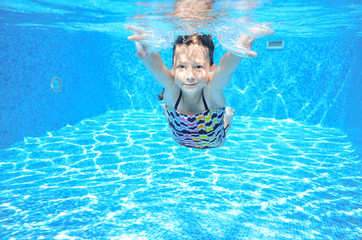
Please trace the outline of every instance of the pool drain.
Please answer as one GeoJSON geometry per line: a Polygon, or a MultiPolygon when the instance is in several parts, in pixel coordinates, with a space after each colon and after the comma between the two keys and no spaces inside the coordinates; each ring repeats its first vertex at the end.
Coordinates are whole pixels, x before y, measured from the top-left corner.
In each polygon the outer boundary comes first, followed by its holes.
{"type": "Polygon", "coordinates": [[[62,83],[59,77],[54,76],[51,81],[51,87],[54,92],[58,92],[60,91],[62,87],[62,83]]]}
{"type": "Polygon", "coordinates": [[[268,41],[267,44],[267,49],[270,50],[282,50],[284,47],[284,41],[268,41]]]}

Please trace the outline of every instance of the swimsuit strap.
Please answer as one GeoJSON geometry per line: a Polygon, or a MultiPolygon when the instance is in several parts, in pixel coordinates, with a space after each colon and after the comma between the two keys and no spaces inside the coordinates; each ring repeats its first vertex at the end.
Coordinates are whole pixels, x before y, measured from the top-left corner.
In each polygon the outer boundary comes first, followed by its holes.
{"type": "Polygon", "coordinates": [[[180,93],[175,105],[174,109],[177,110],[177,108],[181,99],[182,93],[181,89],[180,92],[180,93]]]}
{"type": "MultiPolygon", "coordinates": [[[[177,110],[177,108],[181,99],[182,95],[182,91],[180,91],[180,93],[175,105],[174,109],[177,110]]],[[[205,111],[208,110],[208,106],[204,97],[203,90],[202,92],[202,96],[203,102],[205,109],[205,111]]]]}
{"type": "Polygon", "coordinates": [[[204,95],[202,90],[202,96],[205,109],[205,111],[208,110],[208,106],[205,100],[204,95]]]}

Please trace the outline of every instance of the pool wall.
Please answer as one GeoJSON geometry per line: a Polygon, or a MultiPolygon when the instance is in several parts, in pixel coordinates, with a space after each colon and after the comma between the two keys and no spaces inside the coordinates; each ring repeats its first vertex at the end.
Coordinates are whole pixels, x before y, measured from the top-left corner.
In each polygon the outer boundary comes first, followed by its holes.
{"type": "MultiPolygon", "coordinates": [[[[12,29],[3,26],[1,30],[0,76],[0,148],[6,148],[28,136],[40,136],[69,124],[74,124],[85,118],[101,114],[109,110],[129,109],[159,111],[157,96],[163,88],[155,81],[135,55],[135,47],[124,37],[112,36],[100,33],[53,31],[24,28],[12,29]],[[58,76],[62,81],[62,88],[60,92],[51,91],[50,82],[53,76],[58,76]]],[[[362,119],[361,74],[358,69],[361,64],[361,48],[358,44],[358,38],[342,39],[302,38],[291,38],[277,39],[270,37],[255,42],[253,49],[259,53],[259,57],[255,59],[244,59],[235,73],[231,82],[225,90],[227,104],[236,110],[236,115],[282,119],[288,118],[301,122],[339,128],[347,133],[358,149],[362,144],[357,137],[362,135],[361,126],[362,119]],[[285,48],[280,51],[271,51],[266,49],[267,40],[285,40],[285,48]]],[[[161,52],[166,66],[171,67],[171,50],[161,52]]],[[[217,43],[215,61],[217,64],[223,53],[217,43]]]]}

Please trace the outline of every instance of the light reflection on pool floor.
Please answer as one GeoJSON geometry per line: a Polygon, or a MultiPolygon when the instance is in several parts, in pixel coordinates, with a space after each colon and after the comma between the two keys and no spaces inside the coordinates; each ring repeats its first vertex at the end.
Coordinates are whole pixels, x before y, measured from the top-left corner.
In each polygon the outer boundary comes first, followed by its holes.
{"type": "Polygon", "coordinates": [[[196,150],[181,147],[171,139],[165,118],[157,113],[109,112],[103,115],[85,120],[74,126],[69,126],[40,138],[28,138],[8,149],[0,150],[0,239],[197,239],[357,239],[362,237],[361,163],[346,135],[339,130],[298,124],[292,121],[235,117],[227,142],[222,149],[196,150]]]}

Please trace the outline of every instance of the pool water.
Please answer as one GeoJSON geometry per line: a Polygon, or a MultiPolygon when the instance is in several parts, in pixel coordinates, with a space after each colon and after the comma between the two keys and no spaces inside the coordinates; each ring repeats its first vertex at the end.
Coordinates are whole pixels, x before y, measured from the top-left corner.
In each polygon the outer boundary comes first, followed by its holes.
{"type": "Polygon", "coordinates": [[[359,69],[362,64],[362,6],[356,0],[333,1],[266,0],[250,1],[216,1],[213,10],[202,11],[203,21],[197,16],[197,24],[179,16],[172,1],[93,1],[81,0],[73,3],[63,0],[2,0],[0,6],[0,239],[119,239],[123,240],[180,239],[362,239],[361,170],[362,140],[362,73],[359,69]],[[254,59],[243,59],[224,92],[228,106],[236,110],[233,122],[224,146],[219,149],[198,150],[182,147],[172,140],[167,122],[156,96],[163,90],[135,55],[135,45],[126,38],[133,33],[125,30],[124,25],[151,26],[153,31],[149,36],[153,45],[152,50],[159,52],[168,68],[172,65],[172,43],[178,34],[199,31],[211,34],[216,46],[214,60],[216,64],[241,31],[247,30],[253,22],[271,22],[275,34],[255,41],[252,49],[260,54],[254,59]],[[270,41],[283,41],[284,48],[276,51],[267,48],[270,41]]]}
{"type": "Polygon", "coordinates": [[[111,111],[102,115],[86,119],[73,126],[67,126],[42,137],[28,138],[0,152],[1,163],[0,234],[1,239],[228,239],[357,239],[362,236],[361,221],[361,163],[346,135],[338,129],[306,125],[289,120],[281,120],[236,116],[225,146],[220,149],[201,150],[189,149],[176,144],[169,136],[167,122],[160,112],[111,111]]]}

